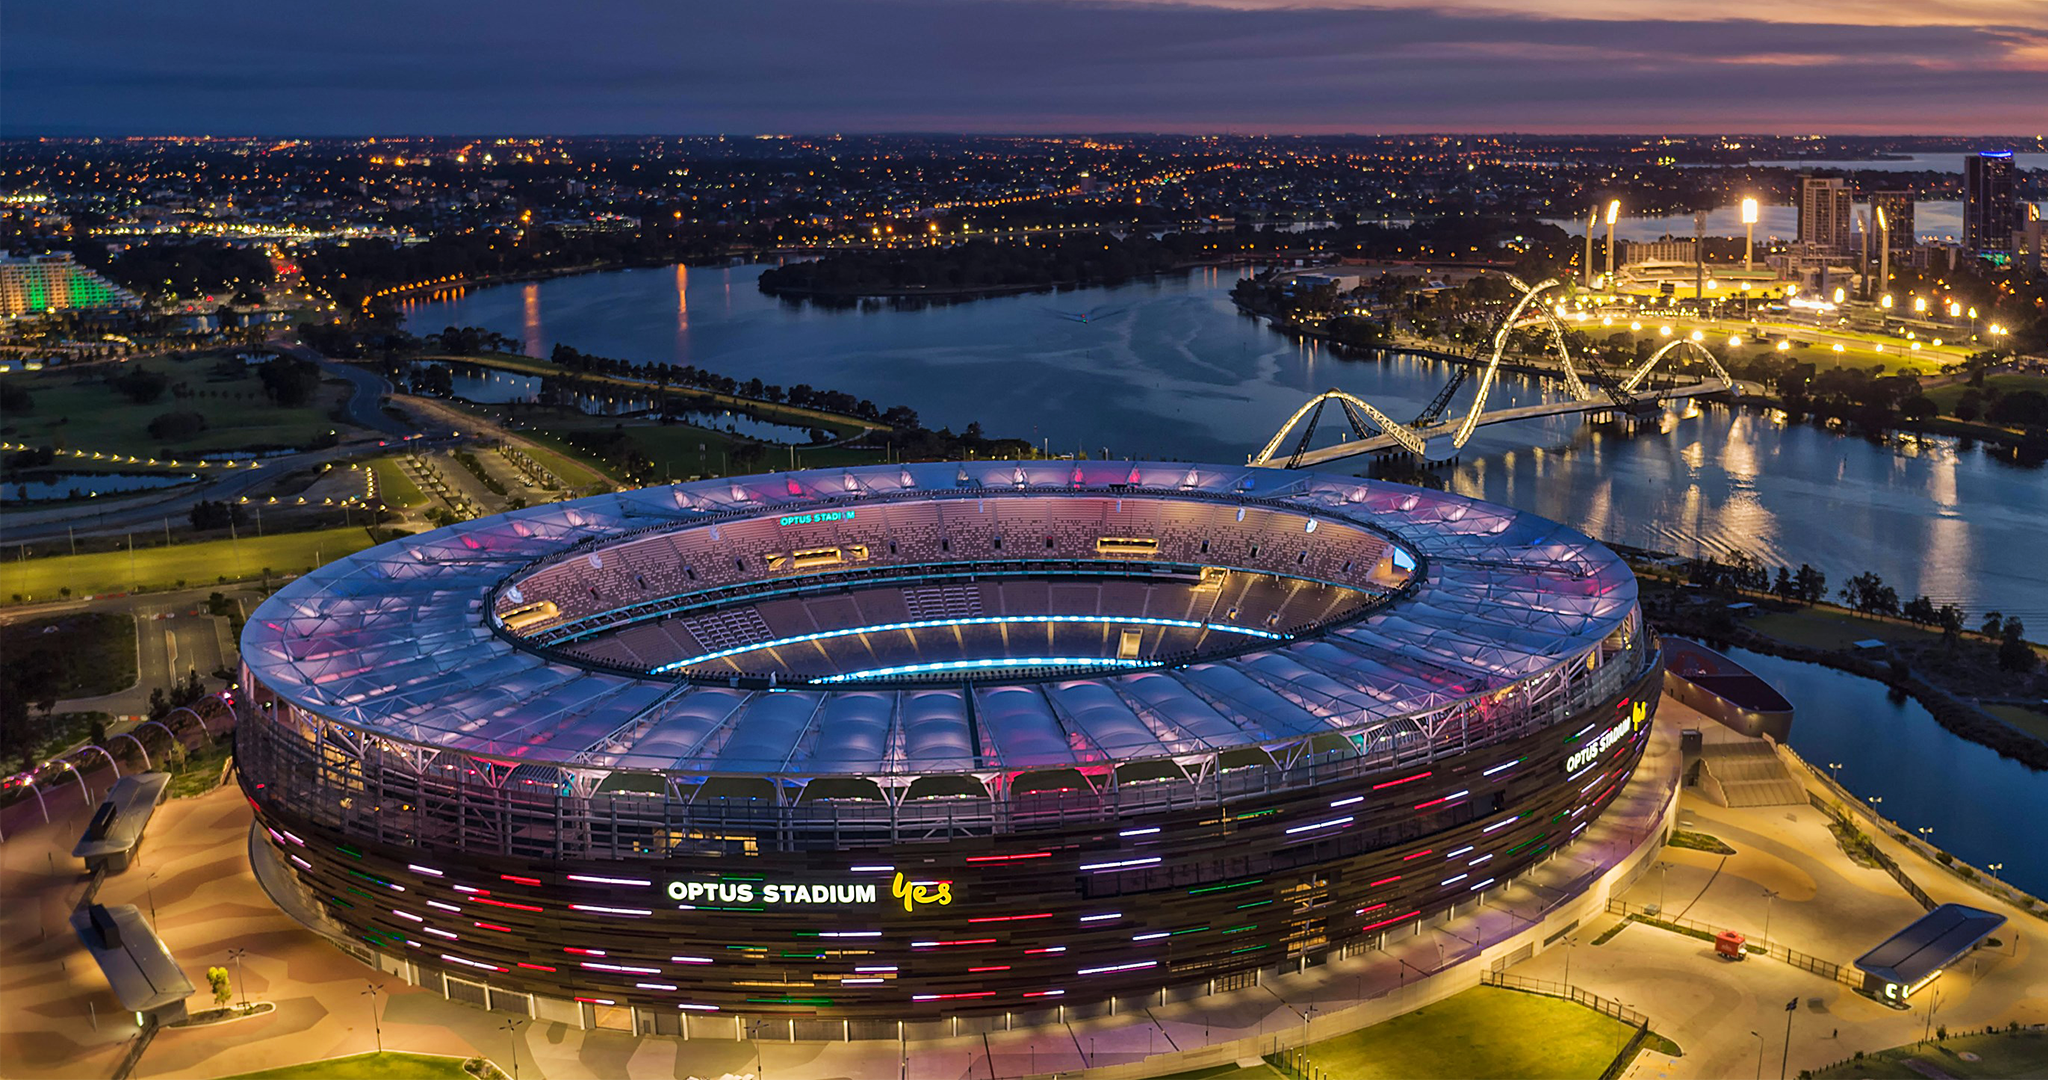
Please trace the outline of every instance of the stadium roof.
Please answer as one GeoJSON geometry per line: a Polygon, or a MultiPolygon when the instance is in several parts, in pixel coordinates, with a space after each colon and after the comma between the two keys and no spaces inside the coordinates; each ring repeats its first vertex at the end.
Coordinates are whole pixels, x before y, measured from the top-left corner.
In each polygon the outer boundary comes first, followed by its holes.
{"type": "Polygon", "coordinates": [[[690,482],[546,504],[399,539],[317,569],[284,587],[259,609],[244,631],[242,657],[261,683],[295,705],[356,728],[410,743],[503,758],[507,763],[706,774],[882,777],[1090,766],[1288,744],[1337,733],[1368,734],[1580,659],[1625,620],[1637,597],[1634,577],[1616,555],[1574,530],[1531,514],[1447,493],[1332,474],[1180,463],[975,462],[872,466],[690,482]],[[1008,491],[1230,500],[1361,524],[1391,535],[1423,558],[1426,575],[1407,597],[1351,624],[1207,663],[1005,685],[750,689],[579,667],[510,640],[489,625],[493,590],[531,564],[589,543],[661,527],[685,528],[733,512],[766,517],[879,498],[995,497],[1008,491]]]}

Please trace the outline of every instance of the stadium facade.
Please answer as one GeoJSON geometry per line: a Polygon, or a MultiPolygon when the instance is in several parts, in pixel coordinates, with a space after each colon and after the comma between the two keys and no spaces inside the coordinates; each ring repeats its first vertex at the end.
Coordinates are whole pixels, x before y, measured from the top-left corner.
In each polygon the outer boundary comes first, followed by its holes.
{"type": "Polygon", "coordinates": [[[715,1014],[801,1018],[824,1031],[894,1036],[902,1018],[1090,1015],[1123,998],[1159,999],[1248,985],[1258,971],[1314,964],[1481,900],[1579,837],[1627,781],[1647,742],[1661,671],[1626,565],[1583,534],[1534,515],[1454,495],[1337,475],[1182,463],[973,462],[875,466],[693,482],[538,506],[390,542],[298,578],[254,613],[242,638],[250,700],[236,739],[241,780],[258,814],[257,855],[287,867],[320,928],[457,997],[516,1011],[633,1009],[635,1030],[680,1031],[715,1014]]]}

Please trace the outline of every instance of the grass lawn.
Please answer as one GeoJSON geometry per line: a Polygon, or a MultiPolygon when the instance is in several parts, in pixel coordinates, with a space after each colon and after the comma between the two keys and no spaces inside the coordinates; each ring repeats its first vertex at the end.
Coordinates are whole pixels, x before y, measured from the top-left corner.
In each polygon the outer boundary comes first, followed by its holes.
{"type": "Polygon", "coordinates": [[[1476,987],[1438,1003],[1360,1031],[1312,1045],[1310,1060],[1331,1076],[1369,1080],[1457,1080],[1471,1076],[1505,1080],[1569,1080],[1599,1077],[1627,1042],[1633,1028],[1580,1005],[1560,999],[1491,987],[1476,987]]]}
{"type": "MultiPolygon", "coordinates": [[[[202,794],[214,788],[233,749],[233,738],[225,735],[219,738],[205,740],[195,749],[190,750],[184,764],[176,770],[168,786],[169,798],[182,798],[202,794]]],[[[165,761],[158,760],[158,768],[164,767],[165,761]]]]}
{"type": "Polygon", "coordinates": [[[1813,1073],[1814,1077],[1829,1080],[1861,1078],[1872,1080],[1924,1080],[1929,1076],[1947,1076],[1962,1080],[2004,1080],[2008,1078],[2039,1077],[2048,1073],[2048,1035],[2036,1030],[2027,1032],[1961,1036],[1917,1046],[1901,1047],[1866,1055],[1862,1060],[1845,1062],[1813,1073]],[[1913,1069],[1907,1062],[1915,1061],[1933,1068],[1924,1072],[1913,1069]],[[1971,1054],[1976,1060],[1963,1057],[1971,1054]]]}
{"type": "Polygon", "coordinates": [[[194,396],[179,398],[168,389],[154,401],[138,404],[105,384],[104,379],[133,365],[108,365],[7,376],[29,391],[34,402],[30,411],[3,418],[8,440],[33,445],[151,457],[163,450],[186,454],[271,447],[308,447],[338,425],[327,414],[349,391],[323,382],[312,401],[300,408],[279,408],[269,402],[253,369],[236,362],[231,376],[216,354],[182,360],[152,359],[134,363],[169,378],[173,388],[183,384],[194,396]],[[208,427],[195,436],[169,444],[148,434],[149,421],[166,413],[187,411],[204,415],[208,427]]]}
{"type": "Polygon", "coordinates": [[[427,498],[401,466],[396,458],[385,457],[376,459],[368,463],[376,478],[378,498],[387,505],[396,508],[412,507],[425,503],[427,498]]]}
{"type": "Polygon", "coordinates": [[[1829,650],[1849,650],[1857,640],[1879,639],[1889,642],[1928,642],[1940,639],[1940,633],[1916,627],[1860,618],[1848,613],[1827,609],[1803,608],[1788,612],[1768,612],[1745,621],[1753,629],[1789,644],[1829,650]]]}
{"type": "Polygon", "coordinates": [[[20,602],[55,599],[64,586],[75,596],[107,594],[142,588],[170,588],[182,583],[205,584],[219,579],[244,580],[258,577],[267,566],[273,573],[301,572],[371,546],[371,539],[363,528],[342,528],[205,542],[137,550],[48,557],[0,562],[0,597],[20,602]]]}
{"type": "Polygon", "coordinates": [[[137,681],[137,635],[134,617],[125,613],[103,612],[79,612],[0,625],[0,654],[10,665],[35,664],[55,673],[54,690],[58,699],[92,697],[124,691],[137,681]]]}
{"type": "Polygon", "coordinates": [[[2007,705],[1984,705],[1984,710],[2013,727],[2043,741],[2048,741],[2048,712],[2021,706],[2007,705]]]}
{"type": "Polygon", "coordinates": [[[396,1052],[382,1052],[334,1058],[241,1074],[225,1080],[445,1080],[474,1080],[462,1067],[462,1059],[457,1058],[396,1052]]]}
{"type": "Polygon", "coordinates": [[[530,443],[521,448],[530,457],[574,490],[582,490],[605,481],[598,473],[552,440],[543,440],[530,443]]]}
{"type": "MultiPolygon", "coordinates": [[[[2034,390],[2048,394],[2048,376],[2013,374],[1998,374],[1986,376],[1984,390],[2007,394],[2022,390],[2034,390]]],[[[1972,388],[1961,382],[1926,390],[1926,396],[1936,402],[1943,414],[1949,414],[1963,394],[1972,388]]]]}

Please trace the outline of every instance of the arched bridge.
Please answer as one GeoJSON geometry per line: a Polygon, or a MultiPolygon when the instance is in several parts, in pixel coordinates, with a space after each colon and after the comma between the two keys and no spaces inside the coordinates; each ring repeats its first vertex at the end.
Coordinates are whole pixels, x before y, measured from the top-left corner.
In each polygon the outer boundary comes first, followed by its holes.
{"type": "Polygon", "coordinates": [[[1631,411],[1666,400],[1706,395],[1731,389],[1735,382],[1708,349],[1683,337],[1663,345],[1638,367],[1619,379],[1587,360],[1575,361],[1567,346],[1566,327],[1543,295],[1564,286],[1554,278],[1531,287],[1510,276],[1509,280],[1524,291],[1495,330],[1484,367],[1461,366],[1427,407],[1410,422],[1396,421],[1363,399],[1335,388],[1313,397],[1294,412],[1252,460],[1253,465],[1295,467],[1317,465],[1348,457],[1397,449],[1425,458],[1430,440],[1449,432],[1452,448],[1462,448],[1478,427],[1533,418],[1613,410],[1631,411]],[[1571,396],[1567,400],[1492,410],[1486,410],[1512,330],[1535,318],[1546,323],[1549,347],[1556,352],[1560,368],[1555,375],[1571,396]],[[1715,377],[1686,386],[1639,394],[1637,389],[1659,364],[1680,349],[1689,349],[1704,361],[1715,377]],[[1337,445],[1318,449],[1308,448],[1324,407],[1333,400],[1341,406],[1355,438],[1337,445]],[[1477,369],[1479,373],[1477,390],[1463,415],[1446,417],[1452,400],[1477,369]],[[1290,450],[1282,450],[1299,424],[1300,431],[1290,450]]]}

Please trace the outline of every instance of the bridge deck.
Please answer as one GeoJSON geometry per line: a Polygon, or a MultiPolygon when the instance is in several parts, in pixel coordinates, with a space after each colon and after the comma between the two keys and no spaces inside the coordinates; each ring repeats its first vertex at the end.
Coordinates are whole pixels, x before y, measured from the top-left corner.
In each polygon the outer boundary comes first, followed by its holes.
{"type": "MultiPolygon", "coordinates": [[[[1481,414],[1477,425],[1484,426],[1536,418],[1611,410],[1618,407],[1611,401],[1602,399],[1563,401],[1495,410],[1481,414]]],[[[1298,467],[1309,467],[1364,454],[1401,448],[1392,435],[1382,435],[1369,439],[1352,441],[1308,451],[1301,456],[1298,467]]],[[[1717,382],[1704,382],[1695,385],[1644,395],[1636,400],[1645,402],[1697,397],[1731,389],[1717,382]]],[[[1426,440],[1455,429],[1463,421],[1461,416],[1411,430],[1426,440]]]]}

